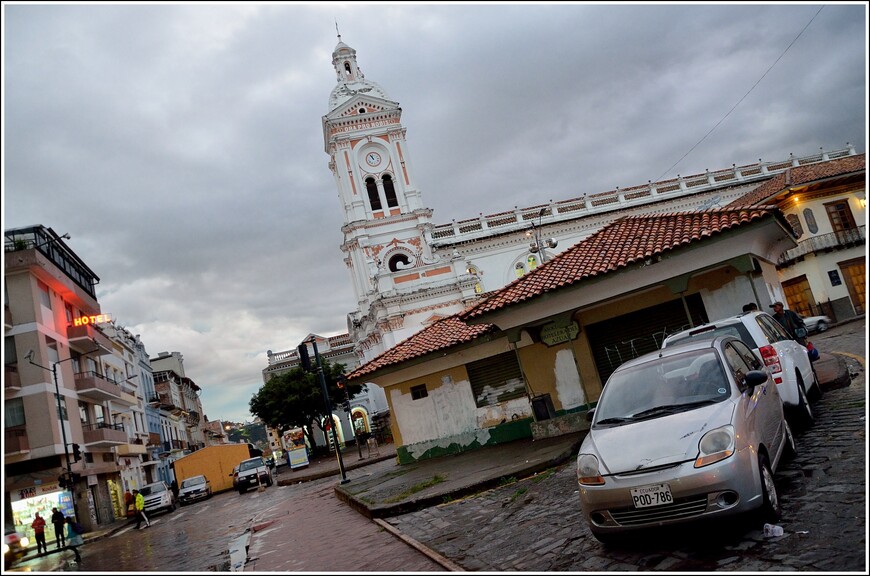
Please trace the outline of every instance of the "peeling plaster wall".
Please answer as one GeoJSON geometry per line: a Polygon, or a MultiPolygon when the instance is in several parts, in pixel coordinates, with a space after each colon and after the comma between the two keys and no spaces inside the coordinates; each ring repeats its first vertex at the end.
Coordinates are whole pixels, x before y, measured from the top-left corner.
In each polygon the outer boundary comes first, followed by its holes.
{"type": "Polygon", "coordinates": [[[506,422],[518,420],[524,418],[529,418],[533,416],[531,404],[527,396],[521,398],[517,398],[493,405],[486,406],[476,409],[477,413],[477,426],[480,428],[488,428],[506,422]]]}
{"type": "Polygon", "coordinates": [[[475,401],[470,384],[466,379],[455,383],[450,376],[443,376],[439,388],[427,386],[427,397],[413,401],[410,393],[404,394],[396,389],[390,389],[390,397],[396,421],[402,434],[402,442],[407,445],[469,433],[474,433],[478,427],[475,401]]]}
{"type": "Polygon", "coordinates": [[[559,400],[563,409],[567,410],[581,405],[586,404],[586,399],[572,351],[569,349],[562,349],[557,352],[554,366],[555,380],[555,385],[559,400]]]}

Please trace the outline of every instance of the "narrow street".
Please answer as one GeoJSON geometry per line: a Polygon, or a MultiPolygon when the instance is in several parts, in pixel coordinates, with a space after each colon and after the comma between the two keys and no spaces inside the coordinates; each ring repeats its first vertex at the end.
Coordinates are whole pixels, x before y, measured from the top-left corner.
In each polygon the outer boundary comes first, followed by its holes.
{"type": "MultiPolygon", "coordinates": [[[[402,534],[469,571],[692,571],[773,571],[866,572],[866,420],[865,323],[863,319],[810,336],[817,348],[844,357],[853,376],[849,386],[828,390],[814,406],[816,425],[796,436],[797,456],[786,462],[775,475],[783,507],[783,537],[765,538],[760,523],[746,520],[649,533],[615,547],[604,547],[591,535],[580,512],[573,460],[535,476],[427,509],[387,519],[402,534]]],[[[84,546],[81,565],[71,561],[71,551],[29,560],[15,567],[13,571],[160,572],[231,571],[229,550],[253,526],[260,535],[279,529],[288,531],[280,537],[257,538],[248,551],[245,571],[275,571],[306,572],[432,572],[446,569],[338,500],[333,489],[337,481],[335,476],[304,483],[272,487],[242,495],[229,491],[168,514],[154,515],[151,528],[138,531],[130,527],[84,546]],[[293,522],[276,522],[289,516],[293,522]]],[[[370,473],[377,464],[348,472],[352,480],[370,473]]]]}

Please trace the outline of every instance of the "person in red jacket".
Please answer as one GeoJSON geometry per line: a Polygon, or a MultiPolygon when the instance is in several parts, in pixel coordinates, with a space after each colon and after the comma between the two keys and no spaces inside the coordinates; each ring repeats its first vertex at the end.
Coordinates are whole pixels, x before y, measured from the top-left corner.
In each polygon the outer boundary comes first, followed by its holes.
{"type": "Polygon", "coordinates": [[[37,511],[31,526],[33,528],[37,545],[38,553],[40,555],[47,553],[47,547],[44,530],[45,530],[46,522],[37,511]]]}

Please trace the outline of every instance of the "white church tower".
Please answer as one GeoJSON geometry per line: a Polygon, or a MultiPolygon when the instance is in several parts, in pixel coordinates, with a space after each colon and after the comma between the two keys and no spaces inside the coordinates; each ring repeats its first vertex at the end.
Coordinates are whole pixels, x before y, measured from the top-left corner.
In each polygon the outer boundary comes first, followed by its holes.
{"type": "Polygon", "coordinates": [[[344,214],[342,251],[351,277],[358,304],[357,310],[348,314],[348,331],[355,344],[355,350],[361,362],[366,362],[440,318],[461,311],[476,297],[477,278],[468,273],[468,264],[454,249],[439,254],[432,246],[432,210],[425,207],[415,180],[399,104],[391,100],[380,85],[366,79],[358,66],[355,50],[342,42],[340,35],[332,57],[338,83],[330,94],[328,112],[323,118],[324,143],[344,214]]]}

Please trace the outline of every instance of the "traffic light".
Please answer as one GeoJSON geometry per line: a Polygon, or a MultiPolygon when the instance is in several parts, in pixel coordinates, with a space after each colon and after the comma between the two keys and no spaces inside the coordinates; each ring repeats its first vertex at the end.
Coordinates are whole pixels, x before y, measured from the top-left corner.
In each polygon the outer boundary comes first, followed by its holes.
{"type": "Polygon", "coordinates": [[[79,444],[73,442],[72,447],[72,452],[74,459],[75,463],[81,460],[82,456],[79,444]]]}
{"type": "Polygon", "coordinates": [[[312,366],[307,344],[303,342],[303,343],[299,345],[297,349],[300,361],[300,364],[306,372],[312,372],[312,366]]]}
{"type": "Polygon", "coordinates": [[[66,489],[68,485],[67,480],[65,475],[62,475],[58,477],[58,484],[61,489],[66,489]]]}

